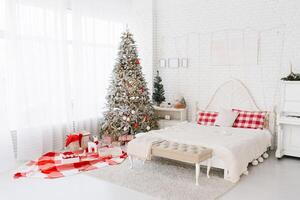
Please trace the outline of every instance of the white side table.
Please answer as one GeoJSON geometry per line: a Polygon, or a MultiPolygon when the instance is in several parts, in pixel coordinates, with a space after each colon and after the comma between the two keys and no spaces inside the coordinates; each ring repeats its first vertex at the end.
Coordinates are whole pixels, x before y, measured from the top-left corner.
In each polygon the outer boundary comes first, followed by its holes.
{"type": "Polygon", "coordinates": [[[161,119],[158,122],[159,128],[162,129],[168,127],[173,126],[177,124],[187,120],[187,108],[181,109],[174,108],[170,108],[154,106],[155,111],[156,115],[161,119]],[[166,114],[170,116],[170,120],[165,119],[166,114]]]}

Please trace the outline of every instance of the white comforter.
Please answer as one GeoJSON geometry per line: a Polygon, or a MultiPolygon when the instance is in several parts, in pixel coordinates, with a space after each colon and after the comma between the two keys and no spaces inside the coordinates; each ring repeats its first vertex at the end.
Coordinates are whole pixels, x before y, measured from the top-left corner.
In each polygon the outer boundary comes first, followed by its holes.
{"type": "Polygon", "coordinates": [[[228,178],[226,179],[236,183],[239,179],[241,174],[247,170],[248,163],[257,158],[271,146],[271,134],[269,130],[262,130],[246,129],[226,127],[201,126],[195,123],[190,123],[186,122],[175,126],[155,131],[151,131],[151,135],[163,139],[181,143],[196,145],[200,145],[214,149],[213,150],[213,156],[216,156],[222,160],[228,170],[228,178]]]}

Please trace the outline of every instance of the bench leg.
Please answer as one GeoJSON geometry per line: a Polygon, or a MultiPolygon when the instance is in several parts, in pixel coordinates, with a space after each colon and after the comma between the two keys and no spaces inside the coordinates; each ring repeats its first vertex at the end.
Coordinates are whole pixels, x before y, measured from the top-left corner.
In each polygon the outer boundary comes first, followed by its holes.
{"type": "Polygon", "coordinates": [[[199,181],[200,167],[200,163],[196,163],[195,166],[195,170],[196,174],[195,172],[196,178],[196,185],[198,186],[199,185],[199,181]]]}
{"type": "Polygon", "coordinates": [[[207,178],[210,178],[210,175],[209,175],[211,167],[211,159],[212,158],[208,159],[207,164],[207,178]]]}
{"type": "Polygon", "coordinates": [[[133,167],[133,157],[129,155],[130,165],[130,169],[134,168],[133,167]]]}

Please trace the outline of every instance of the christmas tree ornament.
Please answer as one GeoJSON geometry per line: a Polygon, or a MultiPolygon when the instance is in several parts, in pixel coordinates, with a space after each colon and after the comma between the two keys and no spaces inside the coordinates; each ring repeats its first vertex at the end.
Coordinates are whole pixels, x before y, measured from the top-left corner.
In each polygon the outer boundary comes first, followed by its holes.
{"type": "Polygon", "coordinates": [[[105,122],[101,127],[101,129],[106,129],[107,125],[105,122]]]}
{"type": "Polygon", "coordinates": [[[104,113],[104,122],[105,126],[101,126],[101,134],[105,134],[115,136],[119,136],[129,134],[134,134],[148,130],[144,127],[150,126],[150,130],[157,128],[157,119],[154,115],[154,109],[151,103],[145,79],[142,72],[142,67],[141,67],[135,42],[131,33],[128,30],[122,34],[116,63],[113,70],[111,83],[108,89],[108,93],[106,97],[107,103],[106,111],[104,113]],[[147,120],[142,120],[147,116],[147,120]]]}
{"type": "Polygon", "coordinates": [[[145,116],[142,121],[143,124],[146,120],[148,118],[145,116]]]}
{"type": "Polygon", "coordinates": [[[149,127],[151,126],[148,126],[146,128],[148,132],[151,128],[149,127]]]}

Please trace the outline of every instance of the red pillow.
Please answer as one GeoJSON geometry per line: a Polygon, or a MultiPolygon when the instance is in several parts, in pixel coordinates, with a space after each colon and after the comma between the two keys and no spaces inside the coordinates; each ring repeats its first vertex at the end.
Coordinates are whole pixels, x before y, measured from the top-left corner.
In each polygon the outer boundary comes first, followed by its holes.
{"type": "Polygon", "coordinates": [[[235,109],[232,110],[239,113],[233,125],[233,127],[237,128],[241,128],[258,129],[262,129],[264,128],[264,124],[265,118],[267,113],[263,111],[246,111],[235,109]]]}
{"type": "Polygon", "coordinates": [[[218,112],[206,111],[200,111],[198,117],[197,123],[201,125],[209,126],[213,126],[215,122],[218,115],[218,112]]]}

